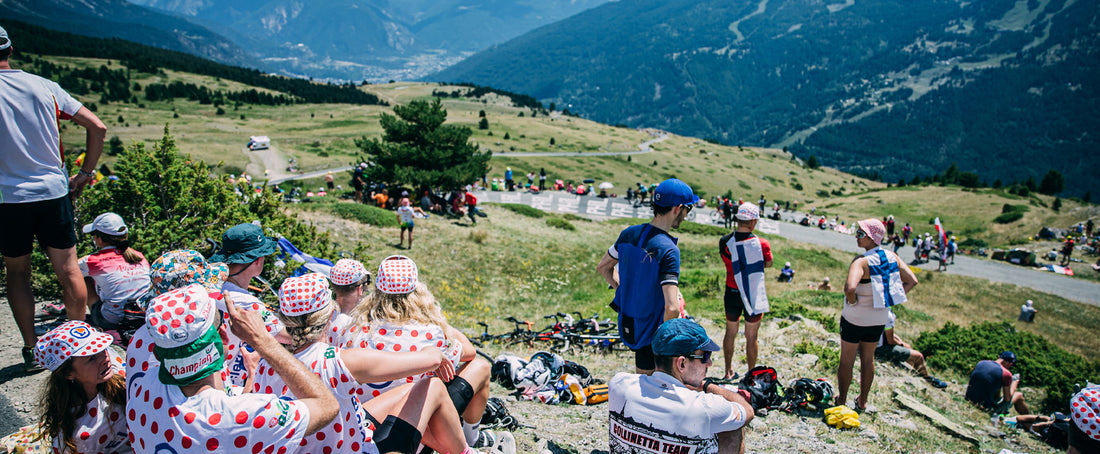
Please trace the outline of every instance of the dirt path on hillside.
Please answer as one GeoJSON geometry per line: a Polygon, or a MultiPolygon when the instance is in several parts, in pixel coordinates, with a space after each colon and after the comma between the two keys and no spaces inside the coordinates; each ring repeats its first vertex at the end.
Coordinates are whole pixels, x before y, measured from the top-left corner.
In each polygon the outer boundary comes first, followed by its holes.
{"type": "Polygon", "coordinates": [[[288,165],[288,161],[284,154],[279,151],[278,148],[274,146],[265,150],[259,150],[251,151],[246,148],[242,148],[242,152],[250,161],[245,168],[246,172],[253,176],[254,179],[279,179],[283,180],[296,177],[296,176],[286,171],[288,165]]]}

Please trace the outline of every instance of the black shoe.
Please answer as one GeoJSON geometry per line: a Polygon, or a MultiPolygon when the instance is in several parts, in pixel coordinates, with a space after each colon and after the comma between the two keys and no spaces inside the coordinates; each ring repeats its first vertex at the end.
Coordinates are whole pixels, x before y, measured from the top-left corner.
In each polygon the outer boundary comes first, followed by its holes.
{"type": "Polygon", "coordinates": [[[43,371],[45,369],[34,360],[33,347],[23,347],[21,352],[22,354],[24,366],[24,373],[31,374],[43,371]]]}

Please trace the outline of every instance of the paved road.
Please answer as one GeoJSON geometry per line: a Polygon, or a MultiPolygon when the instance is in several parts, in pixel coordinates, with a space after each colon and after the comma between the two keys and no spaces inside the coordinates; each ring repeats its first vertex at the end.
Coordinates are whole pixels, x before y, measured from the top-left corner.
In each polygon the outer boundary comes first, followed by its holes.
{"type": "MultiPolygon", "coordinates": [[[[1100,284],[1005,263],[958,256],[955,265],[949,267],[947,273],[975,277],[997,282],[1020,285],[1083,303],[1100,306],[1100,284]]],[[[533,194],[517,192],[478,192],[477,196],[480,201],[487,202],[524,204],[546,211],[579,214],[603,219],[631,217],[648,218],[652,215],[648,206],[635,207],[621,198],[602,199],[590,196],[578,196],[561,192],[550,192],[543,194],[533,194]]],[[[792,223],[762,219],[757,230],[805,243],[814,244],[854,253],[862,252],[856,245],[853,236],[792,223]]],[[[710,220],[711,209],[693,211],[694,221],[709,224],[718,224],[710,220]]],[[[914,247],[906,246],[897,251],[904,260],[913,257],[914,247]]],[[[921,269],[936,270],[935,262],[919,265],[921,269]]]]}

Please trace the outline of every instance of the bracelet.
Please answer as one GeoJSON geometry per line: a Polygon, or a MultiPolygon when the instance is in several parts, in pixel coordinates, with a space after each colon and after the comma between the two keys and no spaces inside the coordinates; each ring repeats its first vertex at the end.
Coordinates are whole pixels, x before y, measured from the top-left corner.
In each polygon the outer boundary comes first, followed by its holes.
{"type": "Polygon", "coordinates": [[[85,171],[82,169],[78,169],[78,174],[94,178],[96,173],[92,172],[85,171]]]}

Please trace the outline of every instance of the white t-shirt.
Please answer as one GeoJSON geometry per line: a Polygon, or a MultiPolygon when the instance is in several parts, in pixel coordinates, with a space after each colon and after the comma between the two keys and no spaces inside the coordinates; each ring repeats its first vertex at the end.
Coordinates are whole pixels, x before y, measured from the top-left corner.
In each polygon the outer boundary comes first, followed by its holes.
{"type": "Polygon", "coordinates": [[[0,203],[24,203],[56,199],[68,194],[68,174],[61,154],[59,126],[59,120],[71,118],[83,106],[56,83],[38,76],[18,70],[0,70],[0,148],[3,152],[3,157],[0,161],[0,203]]]}
{"type": "Polygon", "coordinates": [[[123,310],[128,300],[138,298],[144,295],[150,288],[149,263],[142,257],[141,261],[135,264],[129,263],[120,251],[113,246],[109,246],[97,252],[79,259],[78,264],[83,276],[92,278],[96,286],[96,292],[102,302],[101,311],[103,318],[109,322],[116,324],[120,323],[123,315],[123,310]]]}
{"type": "Polygon", "coordinates": [[[354,320],[348,315],[344,313],[334,311],[331,319],[326,331],[325,341],[330,345],[335,346],[339,348],[343,348],[343,334],[347,328],[354,320]]]}
{"type": "MultiPolygon", "coordinates": [[[[342,360],[338,349],[328,344],[317,342],[294,355],[321,378],[330,388],[339,403],[339,412],[333,422],[312,435],[305,437],[302,441],[303,446],[308,445],[309,452],[321,453],[326,452],[337,453],[341,452],[377,454],[378,450],[372,440],[374,428],[363,409],[357,396],[360,385],[342,360]]],[[[261,392],[295,398],[282,379],[266,361],[261,360],[258,366],[252,392],[261,392]]]]}
{"type": "Polygon", "coordinates": [[[609,442],[611,454],[644,452],[648,453],[685,452],[712,454],[718,453],[717,433],[735,430],[742,427],[747,419],[747,412],[751,411],[718,395],[693,391],[668,374],[659,371],[650,376],[625,373],[619,373],[608,383],[609,395],[610,432],[609,442]]]}
{"type": "Polygon", "coordinates": [[[415,216],[415,212],[411,206],[399,206],[396,210],[398,215],[400,216],[400,220],[402,224],[413,222],[415,216]]]}
{"type": "MultiPolygon", "coordinates": [[[[353,332],[357,327],[349,326],[341,337],[344,341],[344,348],[373,348],[380,351],[401,352],[414,352],[423,347],[436,347],[444,350],[445,357],[457,368],[461,354],[461,343],[457,342],[448,343],[443,329],[436,325],[429,325],[412,322],[399,325],[387,322],[372,323],[371,329],[364,329],[353,332]]],[[[361,386],[360,401],[365,402],[391,389],[407,383],[413,383],[425,378],[435,376],[433,371],[419,374],[388,382],[365,384],[361,386]]]]}
{"type": "Polygon", "coordinates": [[[178,386],[161,384],[158,377],[159,366],[132,378],[131,391],[126,418],[132,447],[138,452],[205,453],[220,450],[224,452],[254,452],[291,453],[298,452],[307,429],[310,415],[306,406],[294,401],[281,400],[277,395],[252,393],[231,397],[221,390],[209,389],[187,398],[178,386]]]}
{"type": "MultiPolygon", "coordinates": [[[[225,368],[229,374],[228,384],[237,387],[243,387],[248,377],[248,372],[243,357],[238,353],[241,349],[252,351],[250,347],[231,331],[227,330],[229,342],[225,344],[225,368]]],[[[272,329],[272,325],[276,316],[267,309],[260,300],[243,289],[227,281],[223,284],[222,291],[228,294],[236,306],[241,309],[261,312],[261,316],[270,333],[272,329]]]]}
{"type": "MultiPolygon", "coordinates": [[[[112,404],[104,398],[100,393],[86,405],[86,412],[75,421],[75,428],[73,432],[73,439],[78,453],[132,453],[133,451],[127,438],[127,431],[126,422],[124,416],[125,406],[112,404]]],[[[118,373],[125,374],[122,359],[112,348],[107,348],[107,353],[111,367],[118,373]]],[[[60,452],[64,442],[59,438],[55,438],[52,443],[52,448],[55,453],[60,452]]]]}

